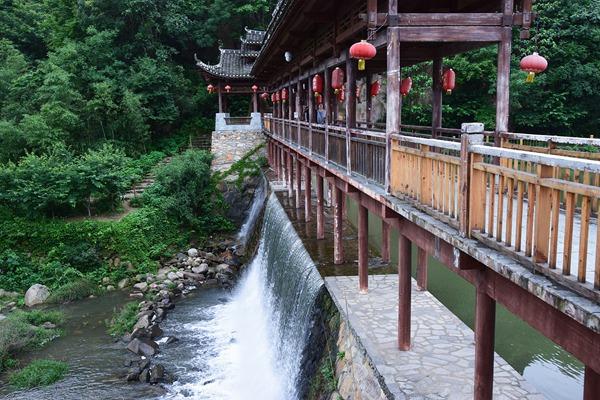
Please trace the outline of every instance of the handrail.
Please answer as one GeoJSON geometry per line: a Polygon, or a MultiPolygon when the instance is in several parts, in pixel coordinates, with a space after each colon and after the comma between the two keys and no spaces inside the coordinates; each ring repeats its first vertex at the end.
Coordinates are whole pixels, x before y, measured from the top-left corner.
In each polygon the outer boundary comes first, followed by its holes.
{"type": "Polygon", "coordinates": [[[549,143],[550,142],[557,144],[561,144],[576,145],[600,147],[600,139],[592,138],[585,138],[561,136],[549,135],[530,134],[518,133],[512,133],[503,133],[499,136],[502,138],[512,140],[526,140],[549,143]]]}

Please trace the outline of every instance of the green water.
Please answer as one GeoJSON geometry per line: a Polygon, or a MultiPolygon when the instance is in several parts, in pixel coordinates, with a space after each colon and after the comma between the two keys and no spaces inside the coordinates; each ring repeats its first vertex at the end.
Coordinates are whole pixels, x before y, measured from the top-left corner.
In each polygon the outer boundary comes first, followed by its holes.
{"type": "MultiPolygon", "coordinates": [[[[583,397],[583,365],[574,357],[542,335],[523,321],[509,312],[502,305],[497,305],[495,350],[501,356],[514,368],[526,378],[528,382],[550,400],[570,400],[583,397]]],[[[475,303],[475,290],[472,285],[451,271],[433,258],[429,256],[428,283],[428,290],[467,325],[473,329],[475,303]]],[[[379,249],[381,242],[381,220],[376,216],[369,213],[369,243],[372,249],[379,249]]],[[[390,244],[392,264],[397,264],[398,231],[392,230],[390,244]]],[[[356,226],[357,216],[357,204],[348,198],[347,205],[347,215],[350,222],[356,226]]],[[[416,271],[416,249],[413,249],[413,277],[416,271]]]]}

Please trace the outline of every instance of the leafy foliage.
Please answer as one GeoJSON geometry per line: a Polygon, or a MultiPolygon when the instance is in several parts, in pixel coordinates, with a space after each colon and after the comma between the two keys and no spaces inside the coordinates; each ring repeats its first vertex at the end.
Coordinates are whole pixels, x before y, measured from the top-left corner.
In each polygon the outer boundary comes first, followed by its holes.
{"type": "Polygon", "coordinates": [[[134,302],[130,302],[125,304],[120,310],[116,311],[113,317],[108,325],[108,331],[111,335],[116,336],[121,336],[131,331],[137,321],[138,308],[138,303],[134,302]]]}

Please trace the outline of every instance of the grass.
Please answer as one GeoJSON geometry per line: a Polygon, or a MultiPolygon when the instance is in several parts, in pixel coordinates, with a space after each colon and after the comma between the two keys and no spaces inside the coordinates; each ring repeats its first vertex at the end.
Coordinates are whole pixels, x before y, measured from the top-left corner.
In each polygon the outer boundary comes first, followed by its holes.
{"type": "Polygon", "coordinates": [[[10,375],[9,382],[12,386],[23,389],[26,389],[41,386],[46,386],[54,383],[63,378],[68,371],[68,365],[64,362],[52,360],[35,360],[25,367],[10,375]]]}
{"type": "Polygon", "coordinates": [[[92,281],[85,279],[80,279],[75,281],[69,282],[61,286],[52,292],[49,301],[53,303],[65,303],[85,298],[99,293],[99,288],[92,281]]]}
{"type": "Polygon", "coordinates": [[[62,330],[54,328],[52,329],[46,329],[39,326],[45,322],[49,322],[59,325],[63,323],[64,317],[60,312],[52,311],[34,310],[36,311],[17,311],[11,314],[4,320],[0,322],[0,372],[15,366],[11,360],[13,355],[24,350],[30,350],[40,348],[52,340],[62,335],[62,330]]]}
{"type": "Polygon", "coordinates": [[[121,336],[131,331],[133,327],[137,321],[138,307],[138,303],[134,302],[131,302],[124,305],[122,309],[116,312],[109,324],[108,332],[112,335],[117,336],[121,336]]]}

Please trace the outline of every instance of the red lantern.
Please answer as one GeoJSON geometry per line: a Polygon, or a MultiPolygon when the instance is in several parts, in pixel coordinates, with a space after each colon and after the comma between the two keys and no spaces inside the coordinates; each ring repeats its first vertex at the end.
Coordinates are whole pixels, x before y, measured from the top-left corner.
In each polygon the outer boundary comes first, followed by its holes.
{"type": "Polygon", "coordinates": [[[286,103],[288,99],[288,90],[287,88],[283,88],[281,92],[281,100],[284,102],[282,103],[286,103]]]}
{"type": "Polygon", "coordinates": [[[337,96],[338,102],[344,102],[345,100],[345,89],[342,85],[342,88],[338,90],[336,94],[337,96]]]}
{"type": "Polygon", "coordinates": [[[536,52],[523,58],[520,62],[520,69],[523,71],[528,72],[526,82],[530,83],[534,81],[535,75],[536,73],[540,73],[546,70],[548,64],[547,60],[536,52]]]}
{"type": "Polygon", "coordinates": [[[271,101],[272,103],[276,103],[276,97],[275,93],[272,93],[271,96],[271,101]]]}
{"type": "Polygon", "coordinates": [[[261,95],[261,99],[265,100],[265,101],[269,98],[269,94],[267,92],[263,92],[261,95]]]}
{"type": "Polygon", "coordinates": [[[279,102],[281,97],[280,98],[280,94],[278,90],[276,93],[275,91],[275,103],[278,103],[279,102]]]}
{"type": "Polygon", "coordinates": [[[254,93],[256,93],[258,89],[258,86],[254,84],[251,88],[254,93]]]}
{"type": "Polygon", "coordinates": [[[456,77],[456,75],[452,68],[446,70],[443,74],[442,78],[442,82],[443,90],[449,95],[451,94],[455,87],[456,77]]]}
{"type": "Polygon", "coordinates": [[[215,89],[215,87],[211,84],[210,83],[207,87],[207,89],[208,93],[212,93],[210,94],[214,93],[215,89]]]}
{"type": "Polygon", "coordinates": [[[344,72],[341,68],[337,67],[332,71],[331,87],[335,90],[334,91],[337,95],[342,88],[343,88],[344,80],[344,72]]]}
{"type": "Polygon", "coordinates": [[[378,94],[380,89],[380,85],[379,81],[376,81],[371,84],[370,92],[370,96],[372,97],[376,97],[378,94]]]}
{"type": "Polygon", "coordinates": [[[400,92],[403,97],[406,97],[411,90],[412,86],[412,78],[410,77],[404,78],[401,82],[400,92]]]}
{"type": "Polygon", "coordinates": [[[323,82],[322,78],[319,74],[315,74],[312,80],[312,91],[314,92],[315,96],[315,97],[319,97],[323,92],[323,82]]]}
{"type": "Polygon", "coordinates": [[[232,89],[230,85],[226,85],[224,88],[227,93],[230,93],[231,89],[232,89]]]}
{"type": "Polygon", "coordinates": [[[358,59],[358,70],[362,71],[365,70],[365,61],[373,58],[376,54],[376,48],[365,40],[361,40],[360,42],[353,44],[350,48],[350,56],[353,58],[358,59]]]}

